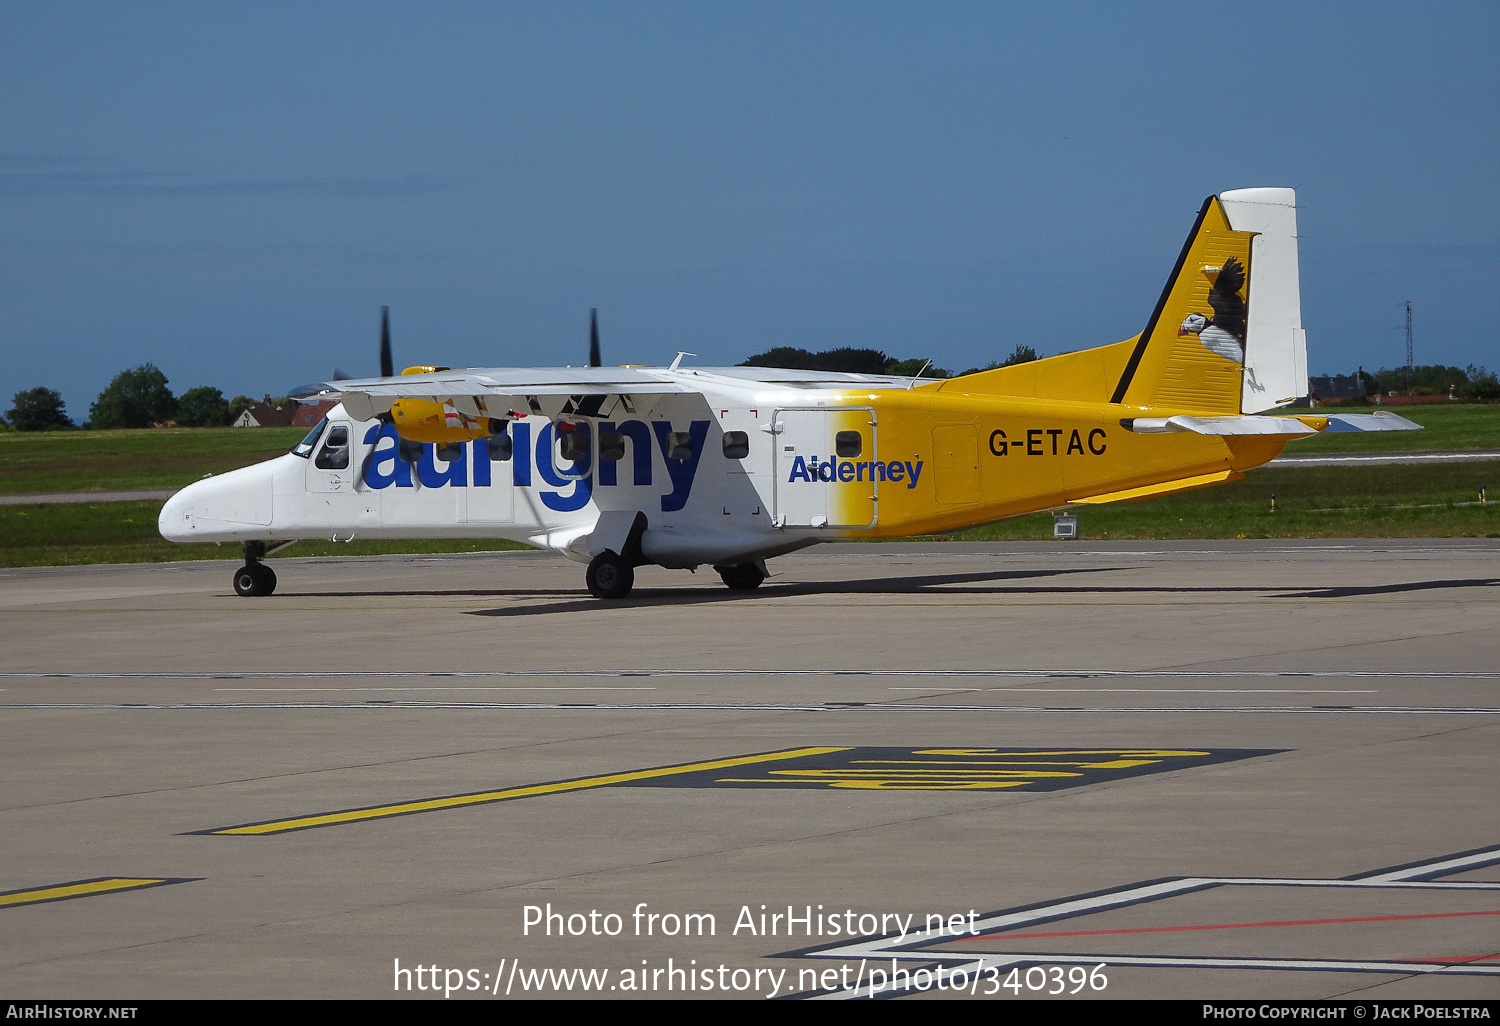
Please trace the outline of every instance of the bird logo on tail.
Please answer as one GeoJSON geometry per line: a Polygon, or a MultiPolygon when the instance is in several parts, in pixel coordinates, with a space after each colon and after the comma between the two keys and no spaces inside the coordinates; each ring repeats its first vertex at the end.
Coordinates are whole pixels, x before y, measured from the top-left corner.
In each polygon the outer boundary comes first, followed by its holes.
{"type": "Polygon", "coordinates": [[[1247,322],[1247,304],[1240,294],[1246,282],[1246,273],[1237,257],[1229,257],[1220,268],[1205,268],[1205,273],[1214,274],[1215,279],[1207,300],[1214,310],[1212,318],[1198,312],[1187,316],[1178,330],[1178,335],[1197,334],[1204,347],[1217,355],[1239,364],[1244,363],[1247,322]]]}

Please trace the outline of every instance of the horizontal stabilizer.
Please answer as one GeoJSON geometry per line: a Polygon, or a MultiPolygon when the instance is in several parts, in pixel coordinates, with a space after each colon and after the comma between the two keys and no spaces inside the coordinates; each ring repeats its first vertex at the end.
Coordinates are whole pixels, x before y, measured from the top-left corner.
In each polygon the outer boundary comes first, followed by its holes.
{"type": "Polygon", "coordinates": [[[1260,416],[1226,417],[1196,417],[1188,415],[1179,415],[1168,418],[1123,418],[1120,424],[1135,433],[1152,434],[1183,432],[1219,436],[1244,435],[1282,435],[1299,436],[1317,433],[1317,429],[1296,418],[1260,416]]]}
{"type": "Polygon", "coordinates": [[[1422,430],[1423,426],[1396,414],[1385,412],[1378,412],[1369,414],[1347,414],[1329,415],[1327,432],[1368,431],[1401,431],[1422,430]]]}

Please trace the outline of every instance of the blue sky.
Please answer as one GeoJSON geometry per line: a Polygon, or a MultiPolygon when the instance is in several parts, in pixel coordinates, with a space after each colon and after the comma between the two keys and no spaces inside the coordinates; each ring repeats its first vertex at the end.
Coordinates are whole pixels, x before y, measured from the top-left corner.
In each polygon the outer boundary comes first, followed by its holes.
{"type": "Polygon", "coordinates": [[[1418,363],[1500,364],[1491,299],[1500,270],[1500,4],[1025,5],[960,3],[21,4],[0,4],[0,400],[40,383],[61,390],[76,421],[115,372],[151,360],[179,393],[201,383],[256,396],[343,371],[374,374],[380,305],[390,304],[397,364],[548,365],[586,360],[588,308],[599,307],[606,363],[665,363],[681,348],[705,364],[735,363],[770,346],[868,346],[962,371],[1028,344],[1047,354],[1118,341],[1140,331],[1205,194],[1251,185],[1293,185],[1300,196],[1304,312],[1313,374],[1404,363],[1403,300],[1414,301],[1418,363]]]}

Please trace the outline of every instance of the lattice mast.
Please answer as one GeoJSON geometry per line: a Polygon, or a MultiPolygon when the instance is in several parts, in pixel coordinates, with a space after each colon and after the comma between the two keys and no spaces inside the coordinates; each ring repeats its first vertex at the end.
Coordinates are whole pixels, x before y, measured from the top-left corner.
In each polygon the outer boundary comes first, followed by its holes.
{"type": "Polygon", "coordinates": [[[1406,359],[1406,390],[1408,394],[1412,391],[1413,373],[1413,337],[1411,300],[1406,300],[1405,305],[1406,359]]]}

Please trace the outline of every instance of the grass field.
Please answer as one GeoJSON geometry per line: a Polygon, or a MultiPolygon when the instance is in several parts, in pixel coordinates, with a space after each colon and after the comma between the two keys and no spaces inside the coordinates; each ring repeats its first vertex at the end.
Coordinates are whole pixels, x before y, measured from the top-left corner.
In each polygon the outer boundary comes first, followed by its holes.
{"type": "MultiPolygon", "coordinates": [[[[0,433],[0,494],[180,488],[209,474],[247,466],[289,451],[305,432],[297,428],[233,429],[179,429],[0,433]]],[[[1454,404],[1393,408],[1397,413],[1425,426],[1422,432],[1328,433],[1291,442],[1286,453],[1363,452],[1491,449],[1500,448],[1500,404],[1454,404]]],[[[1362,409],[1322,408],[1315,413],[1374,412],[1374,406],[1362,409]]]]}
{"type": "Polygon", "coordinates": [[[106,431],[0,432],[0,494],[11,494],[181,488],[203,476],[250,465],[287,452],[306,432],[302,428],[218,429],[174,428],[106,431]]]}
{"type": "Polygon", "coordinates": [[[1500,405],[1451,403],[1416,406],[1384,407],[1321,407],[1317,409],[1295,411],[1315,415],[1336,415],[1340,413],[1358,413],[1391,412],[1422,425],[1423,431],[1325,433],[1295,440],[1284,450],[1287,455],[1338,452],[1404,452],[1430,450],[1500,449],[1500,405]]]}
{"type": "MultiPolygon", "coordinates": [[[[1500,484],[1500,462],[1336,468],[1269,468],[1251,472],[1245,480],[1218,487],[1137,502],[1081,509],[1080,536],[1087,539],[1346,537],[1500,537],[1500,502],[1477,505],[1479,484],[1500,484]],[[1275,513],[1269,507],[1272,492],[1278,496],[1275,513]]],[[[162,540],[155,529],[161,502],[105,502],[69,504],[0,506],[0,567],[242,558],[239,545],[173,544],[162,540]]],[[[429,541],[305,542],[286,550],[288,556],[490,551],[525,547],[501,540],[429,541]]],[[[1039,514],[938,537],[967,540],[1041,540],[1052,538],[1051,514],[1039,514]]]]}
{"type": "MultiPolygon", "coordinates": [[[[1500,500],[1481,507],[1476,501],[1480,484],[1500,499],[1500,462],[1373,467],[1263,468],[1232,484],[1144,501],[1085,508],[1079,511],[1081,538],[1093,539],[1500,536],[1500,500]]],[[[286,452],[303,433],[301,429],[170,429],[130,431],[32,433],[0,432],[0,494],[177,488],[210,474],[249,465],[286,452]]],[[[239,545],[175,545],[162,540],[155,529],[161,502],[90,503],[0,506],[0,566],[20,566],[242,558],[239,545]]],[[[1500,448],[1500,405],[1459,405],[1401,408],[1401,414],[1426,425],[1423,432],[1324,435],[1293,443],[1287,452],[1394,451],[1500,448]]],[[[310,555],[489,551],[522,547],[504,540],[301,542],[285,554],[310,555]]],[[[942,537],[971,540],[1049,539],[1053,535],[1051,514],[1038,514],[942,537]]]]}
{"type": "MultiPolygon", "coordinates": [[[[156,529],[162,501],[138,501],[0,506],[0,567],[154,562],[218,559],[243,561],[240,544],[175,544],[162,539],[156,529]]],[[[284,552],[285,556],[299,556],[490,551],[527,548],[515,543],[498,540],[419,540],[334,543],[324,540],[301,541],[284,552]]]]}
{"type": "MultiPolygon", "coordinates": [[[[1478,487],[1485,484],[1492,500],[1500,483],[1500,462],[1305,468],[1269,467],[1249,472],[1243,481],[1158,498],[1077,509],[1080,538],[1097,539],[1500,537],[1500,502],[1478,503],[1478,487]]],[[[1045,513],[996,523],[941,537],[964,540],[1039,540],[1052,538],[1052,515],[1045,513]]]]}

